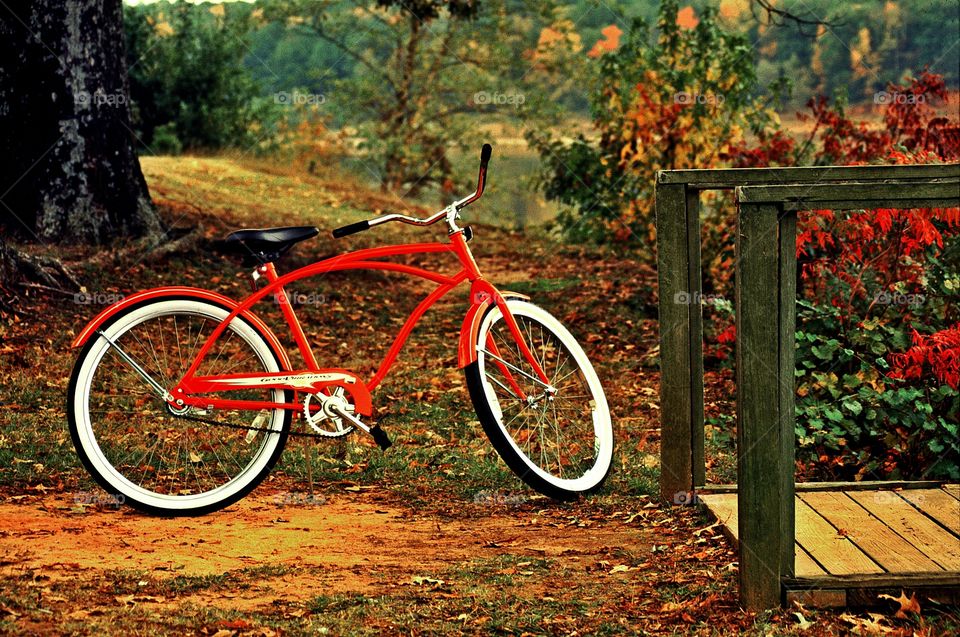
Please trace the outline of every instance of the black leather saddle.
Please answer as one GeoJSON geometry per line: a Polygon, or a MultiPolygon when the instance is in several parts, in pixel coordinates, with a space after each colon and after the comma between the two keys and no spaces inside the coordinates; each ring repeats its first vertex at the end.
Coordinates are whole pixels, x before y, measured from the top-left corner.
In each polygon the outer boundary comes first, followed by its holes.
{"type": "Polygon", "coordinates": [[[224,252],[241,256],[245,266],[260,265],[275,261],[297,243],[319,235],[319,229],[312,226],[295,226],[258,229],[244,229],[233,232],[224,239],[221,245],[224,252]]]}

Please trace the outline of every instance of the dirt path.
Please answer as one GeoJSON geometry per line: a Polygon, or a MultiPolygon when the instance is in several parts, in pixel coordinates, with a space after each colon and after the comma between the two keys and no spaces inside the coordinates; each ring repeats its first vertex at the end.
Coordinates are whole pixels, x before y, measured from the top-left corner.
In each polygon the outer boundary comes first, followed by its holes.
{"type": "MultiPolygon", "coordinates": [[[[63,579],[97,581],[108,571],[132,570],[158,580],[182,576],[213,576],[241,569],[267,566],[290,567],[290,571],[277,577],[266,577],[237,591],[218,590],[216,598],[233,600],[223,605],[246,610],[279,602],[303,601],[327,592],[378,593],[472,560],[506,554],[535,558],[560,556],[588,567],[615,549],[638,553],[648,546],[648,532],[616,520],[586,527],[558,523],[529,510],[517,511],[505,508],[451,521],[415,516],[373,492],[308,499],[308,495],[254,495],[219,513],[196,518],[163,519],[141,515],[126,508],[115,510],[79,506],[63,495],[21,498],[0,503],[0,572],[5,576],[39,575],[55,582],[63,579]]],[[[198,602],[210,593],[200,592],[198,602]]]]}

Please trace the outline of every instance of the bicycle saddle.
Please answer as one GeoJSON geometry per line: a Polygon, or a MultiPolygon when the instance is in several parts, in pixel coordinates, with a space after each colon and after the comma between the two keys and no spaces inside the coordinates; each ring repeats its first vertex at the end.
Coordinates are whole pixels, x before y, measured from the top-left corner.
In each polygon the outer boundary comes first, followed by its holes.
{"type": "Polygon", "coordinates": [[[248,266],[257,264],[261,265],[276,260],[297,243],[318,235],[319,229],[312,226],[295,226],[258,229],[241,229],[230,234],[222,241],[222,246],[225,252],[236,254],[243,257],[243,265],[248,266]]]}

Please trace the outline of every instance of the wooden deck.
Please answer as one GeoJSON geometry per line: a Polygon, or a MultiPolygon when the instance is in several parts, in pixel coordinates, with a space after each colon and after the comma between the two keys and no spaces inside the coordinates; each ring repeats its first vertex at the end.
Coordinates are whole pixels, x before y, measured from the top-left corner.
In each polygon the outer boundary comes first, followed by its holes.
{"type": "MultiPolygon", "coordinates": [[[[795,500],[796,529],[795,544],[795,576],[783,581],[787,603],[797,600],[815,606],[872,605],[877,603],[877,595],[883,592],[899,594],[900,590],[913,591],[950,603],[960,603],[960,485],[950,484],[935,488],[862,490],[852,487],[833,490],[805,490],[803,484],[798,484],[795,500]]],[[[737,493],[699,493],[699,500],[723,525],[726,535],[736,544],[738,534],[737,493]]]]}

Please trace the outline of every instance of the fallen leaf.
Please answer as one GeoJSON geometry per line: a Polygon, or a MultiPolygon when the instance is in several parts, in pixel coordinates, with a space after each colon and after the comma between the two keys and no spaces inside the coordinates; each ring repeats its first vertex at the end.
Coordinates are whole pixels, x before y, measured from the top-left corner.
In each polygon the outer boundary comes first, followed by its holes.
{"type": "Polygon", "coordinates": [[[921,608],[914,592],[909,599],[901,589],[901,595],[896,598],[890,595],[884,594],[877,595],[879,599],[888,599],[899,603],[900,607],[895,615],[896,618],[901,619],[907,618],[907,613],[921,614],[921,608]]]}
{"type": "Polygon", "coordinates": [[[800,630],[806,630],[815,624],[808,621],[801,612],[794,612],[793,614],[797,619],[799,626],[800,630]]]}
{"type": "Polygon", "coordinates": [[[421,576],[414,576],[411,581],[412,584],[420,586],[421,585],[434,585],[439,586],[444,584],[446,582],[444,580],[421,576]]]}

